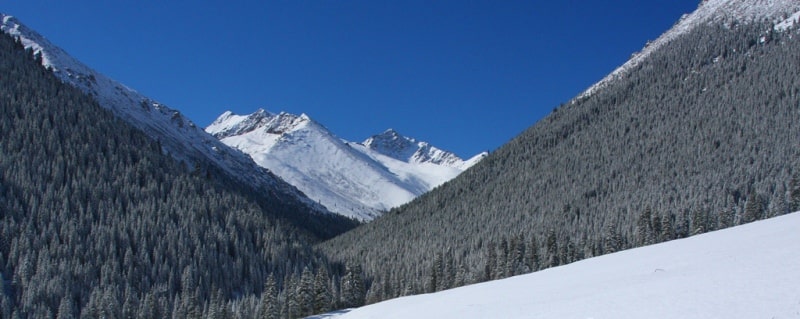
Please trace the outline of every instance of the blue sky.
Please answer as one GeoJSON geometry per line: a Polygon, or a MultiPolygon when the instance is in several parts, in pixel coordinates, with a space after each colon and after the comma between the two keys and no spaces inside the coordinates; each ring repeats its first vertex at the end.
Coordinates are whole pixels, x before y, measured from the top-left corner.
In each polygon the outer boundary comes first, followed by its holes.
{"type": "Polygon", "coordinates": [[[128,0],[98,1],[10,0],[3,3],[0,11],[16,17],[91,67],[183,113],[199,125],[206,126],[226,109],[244,115],[262,107],[273,112],[306,113],[344,139],[359,141],[390,128],[466,157],[498,147],[597,81],[674,24],[682,14],[695,10],[699,0],[539,1],[395,0],[241,1],[174,1],[128,0]]]}

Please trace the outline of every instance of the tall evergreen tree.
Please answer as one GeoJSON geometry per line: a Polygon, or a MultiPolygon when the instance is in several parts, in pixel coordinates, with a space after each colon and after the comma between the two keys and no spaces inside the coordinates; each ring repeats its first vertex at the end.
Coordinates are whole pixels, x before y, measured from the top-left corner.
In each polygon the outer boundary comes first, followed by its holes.
{"type": "Polygon", "coordinates": [[[349,308],[362,306],[365,302],[366,293],[364,283],[363,272],[361,266],[357,264],[347,265],[346,273],[342,280],[341,286],[342,292],[342,305],[349,308]]]}
{"type": "Polygon", "coordinates": [[[329,274],[325,267],[321,267],[318,271],[315,277],[314,282],[314,313],[323,313],[332,310],[332,297],[329,274]]]}
{"type": "Polygon", "coordinates": [[[276,282],[273,274],[270,274],[267,278],[260,299],[259,304],[258,319],[275,319],[279,318],[279,309],[277,305],[277,299],[278,291],[276,282]]]}
{"type": "Polygon", "coordinates": [[[744,215],[742,217],[744,223],[749,223],[761,219],[763,215],[763,207],[760,198],[753,190],[748,197],[745,207],[744,215]]]}
{"type": "Polygon", "coordinates": [[[789,208],[791,212],[800,211],[800,174],[796,171],[792,176],[790,183],[789,196],[789,208]]]}

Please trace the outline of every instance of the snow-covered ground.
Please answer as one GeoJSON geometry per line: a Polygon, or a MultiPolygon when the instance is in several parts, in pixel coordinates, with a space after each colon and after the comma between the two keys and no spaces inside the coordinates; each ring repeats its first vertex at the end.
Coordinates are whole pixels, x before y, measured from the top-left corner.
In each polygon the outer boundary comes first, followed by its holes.
{"type": "Polygon", "coordinates": [[[651,318],[800,318],[800,212],[683,239],[602,256],[526,275],[429,294],[399,298],[360,308],[312,317],[341,319],[392,318],[597,318],[630,319],[651,318]]]}
{"type": "Polygon", "coordinates": [[[250,155],[257,164],[268,169],[299,189],[310,198],[320,203],[333,212],[362,220],[371,220],[382,212],[401,205],[455,177],[487,155],[483,152],[465,161],[454,154],[437,148],[427,143],[403,136],[391,129],[371,137],[361,143],[349,142],[338,137],[322,125],[304,114],[298,115],[283,113],[274,114],[261,109],[249,115],[237,115],[227,111],[206,128],[207,132],[218,138],[224,143],[250,155]]]}

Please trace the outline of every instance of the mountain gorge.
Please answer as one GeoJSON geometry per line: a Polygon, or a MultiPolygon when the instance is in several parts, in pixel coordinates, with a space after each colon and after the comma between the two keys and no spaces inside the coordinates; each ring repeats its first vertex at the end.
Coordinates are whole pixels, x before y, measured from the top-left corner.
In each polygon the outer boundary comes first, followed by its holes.
{"type": "Polygon", "coordinates": [[[479,154],[466,161],[452,153],[441,150],[427,143],[403,136],[391,129],[369,138],[361,143],[349,142],[336,136],[322,125],[304,114],[298,116],[286,113],[272,114],[262,109],[248,115],[237,115],[227,111],[206,128],[207,132],[218,138],[224,143],[250,155],[257,164],[273,172],[333,212],[362,220],[371,220],[383,212],[403,204],[451,179],[487,155],[479,154]]]}
{"type": "Polygon", "coordinates": [[[427,292],[534,271],[620,250],[688,236],[782,214],[800,209],[800,163],[798,149],[800,138],[800,35],[796,21],[800,6],[796,1],[765,1],[711,0],[702,2],[694,13],[684,16],[676,25],[599,83],[555,111],[455,179],[361,227],[320,245],[332,258],[363,264],[370,281],[368,300],[376,301],[408,294],[427,292]]]}

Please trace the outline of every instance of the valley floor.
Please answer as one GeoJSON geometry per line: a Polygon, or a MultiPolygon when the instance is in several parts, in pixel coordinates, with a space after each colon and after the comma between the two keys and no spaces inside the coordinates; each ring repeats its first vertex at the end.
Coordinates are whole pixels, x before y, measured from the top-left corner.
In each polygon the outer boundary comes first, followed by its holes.
{"type": "Polygon", "coordinates": [[[448,290],[436,293],[399,298],[351,310],[344,310],[311,318],[361,319],[378,318],[599,318],[800,318],[800,212],[683,239],[602,256],[530,274],[448,290]]]}

